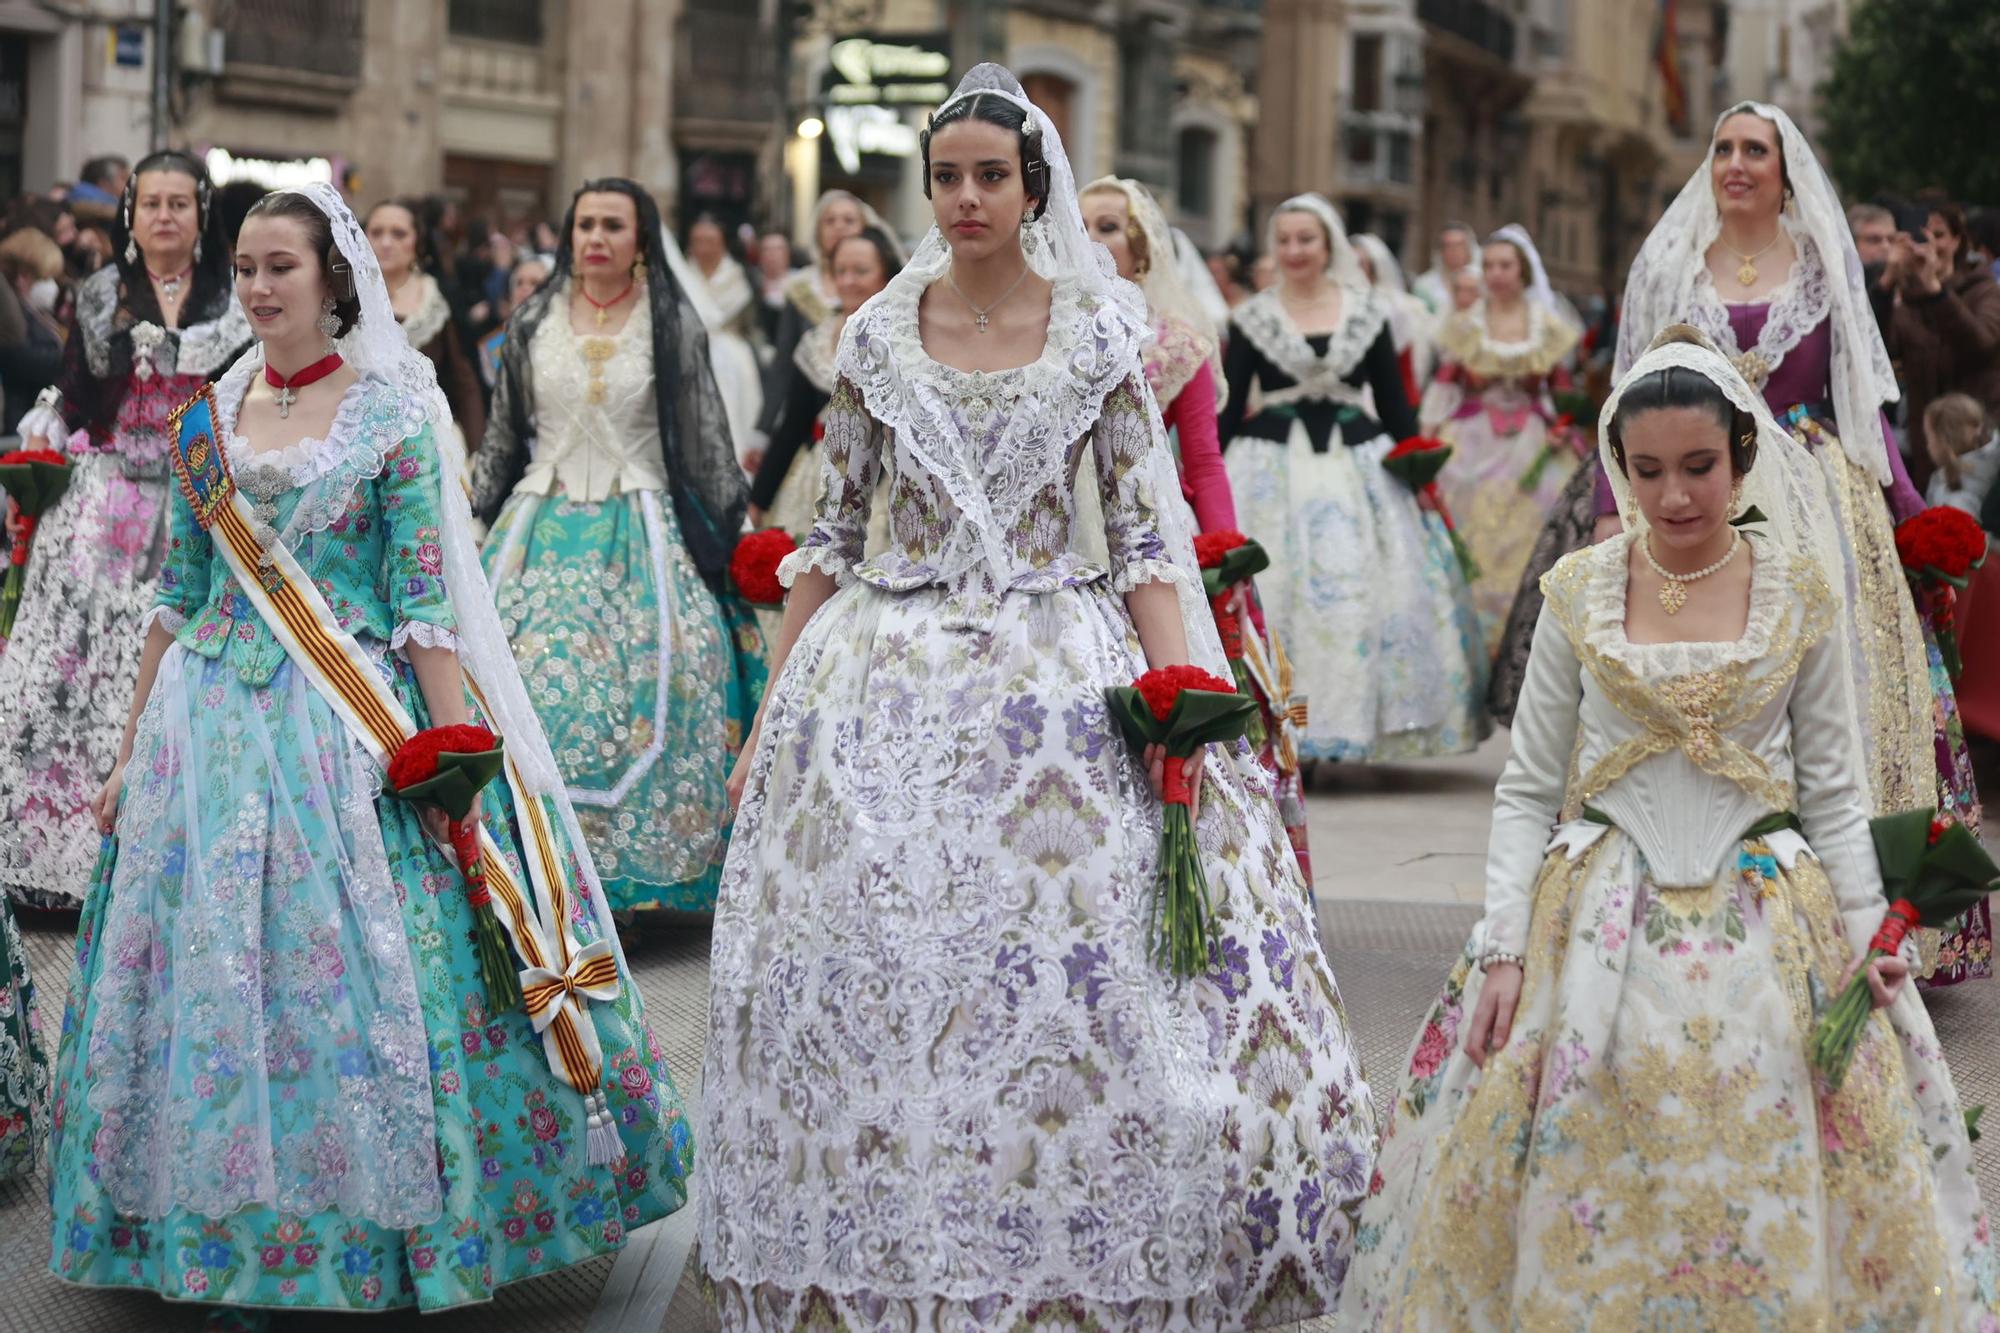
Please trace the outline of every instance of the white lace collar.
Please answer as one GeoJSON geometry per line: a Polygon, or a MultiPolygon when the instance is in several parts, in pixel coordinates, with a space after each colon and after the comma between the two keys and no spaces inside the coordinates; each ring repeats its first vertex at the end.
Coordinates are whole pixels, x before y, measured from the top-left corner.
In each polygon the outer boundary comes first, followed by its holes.
{"type": "Polygon", "coordinates": [[[911,460],[943,488],[961,514],[937,560],[939,577],[949,579],[984,561],[995,570],[1009,567],[1008,533],[1023,510],[1051,484],[1067,477],[1073,445],[1092,428],[1114,386],[1131,378],[1144,388],[1139,329],[1119,311],[1104,307],[1076,281],[1057,280],[1052,296],[1047,338],[1040,357],[1022,366],[998,372],[967,372],[938,363],[923,348],[917,312],[924,284],[895,282],[848,319],[836,356],[835,374],[855,384],[871,417],[892,435],[899,459],[911,460]],[[985,429],[999,418],[998,438],[985,429]]]}
{"type": "Polygon", "coordinates": [[[1713,670],[1729,664],[1760,660],[1770,652],[1778,630],[1797,599],[1788,594],[1788,572],[1755,531],[1744,534],[1753,563],[1745,628],[1737,640],[1635,644],[1627,634],[1630,552],[1635,533],[1628,531],[1588,549],[1589,574],[1582,586],[1578,623],[1587,646],[1601,656],[1618,662],[1642,677],[1656,679],[1713,670]]]}
{"type": "Polygon", "coordinates": [[[835,363],[840,329],[845,325],[835,314],[820,322],[800,338],[793,358],[795,366],[819,392],[831,395],[835,384],[835,363]]]}
{"type": "MultiPolygon", "coordinates": [[[[173,329],[143,321],[132,327],[135,361],[143,354],[155,370],[167,373],[208,376],[218,370],[253,337],[239,303],[232,294],[215,317],[173,329]],[[151,350],[142,353],[139,345],[143,340],[151,350]]],[[[110,373],[113,327],[119,304],[120,274],[116,266],[108,263],[82,282],[78,291],[76,322],[91,375],[102,378],[110,373]]]]}
{"type": "Polygon", "coordinates": [[[1727,354],[1754,389],[1760,391],[1790,352],[1828,317],[1832,301],[1830,279],[1810,234],[1787,223],[1797,251],[1786,281],[1760,302],[1735,303],[1749,305],[1769,303],[1765,318],[1754,345],[1746,350],[1739,345],[1730,317],[1730,304],[1723,301],[1705,262],[1697,272],[1688,318],[1727,354]]]}
{"type": "Polygon", "coordinates": [[[1493,353],[1501,357],[1523,356],[1533,351],[1539,346],[1544,333],[1544,327],[1550,316],[1541,304],[1524,298],[1523,303],[1527,316],[1526,335],[1520,339],[1504,339],[1495,335],[1489,322],[1487,301],[1482,297],[1467,310],[1466,317],[1478,329],[1481,339],[1493,353]]]}
{"type": "Polygon", "coordinates": [[[428,273],[419,272],[415,278],[421,285],[421,295],[417,308],[406,317],[399,317],[399,322],[409,343],[420,351],[426,349],[445,327],[451,316],[450,307],[434,278],[428,273]]]}
{"type": "Polygon", "coordinates": [[[1372,288],[1344,284],[1340,324],[1331,333],[1325,353],[1316,352],[1282,305],[1276,287],[1256,294],[1237,307],[1231,318],[1234,326],[1279,370],[1302,384],[1327,375],[1343,379],[1354,370],[1378,336],[1388,317],[1387,306],[1372,288]]]}

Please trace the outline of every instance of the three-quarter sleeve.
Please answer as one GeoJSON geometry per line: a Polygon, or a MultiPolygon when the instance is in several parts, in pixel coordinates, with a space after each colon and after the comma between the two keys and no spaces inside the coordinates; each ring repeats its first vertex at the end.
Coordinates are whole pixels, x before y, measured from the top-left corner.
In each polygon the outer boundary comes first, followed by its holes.
{"type": "Polygon", "coordinates": [[[390,646],[407,654],[407,645],[456,648],[457,623],[443,574],[442,523],[438,452],[428,427],[397,445],[384,456],[384,470],[375,482],[383,526],[384,579],[393,630],[390,646]]]}
{"type": "Polygon", "coordinates": [[[1145,582],[1177,582],[1181,573],[1170,561],[1158,525],[1158,507],[1162,499],[1153,490],[1154,470],[1147,467],[1149,453],[1155,446],[1154,428],[1143,382],[1135,372],[1116,385],[1108,394],[1091,432],[1092,451],[1099,484],[1106,546],[1114,590],[1125,592],[1145,582]]]}
{"type": "Polygon", "coordinates": [[[1377,419],[1394,440],[1404,440],[1419,434],[1418,420],[1405,388],[1401,365],[1396,353],[1390,330],[1386,322],[1365,354],[1362,365],[1364,381],[1373,392],[1377,419]]]}
{"type": "Polygon", "coordinates": [[[1796,790],[1805,837],[1832,884],[1850,948],[1857,957],[1873,935],[1885,912],[1879,865],[1869,827],[1870,812],[1857,775],[1864,770],[1854,731],[1855,705],[1845,657],[1849,647],[1830,631],[1804,653],[1795,681],[1789,709],[1796,790]]]}
{"type": "Polygon", "coordinates": [[[1497,953],[1524,954],[1529,931],[1533,887],[1546,852],[1550,831],[1559,817],[1578,728],[1582,696],[1581,665],[1554,612],[1545,604],[1536,624],[1529,659],[1512,728],[1510,756],[1497,783],[1486,870],[1486,914],[1474,937],[1481,956],[1497,953]]]}
{"type": "Polygon", "coordinates": [[[177,487],[170,491],[169,535],[152,608],[144,616],[140,630],[142,637],[155,621],[175,634],[208,603],[213,553],[212,538],[196,521],[190,503],[177,487]]]}
{"type": "Polygon", "coordinates": [[[1214,376],[1211,366],[1205,361],[1168,406],[1163,418],[1167,426],[1175,430],[1178,440],[1183,491],[1192,504],[1201,532],[1235,530],[1237,523],[1229,481],[1221,456],[1218,436],[1214,376]]]}
{"type": "Polygon", "coordinates": [[[1255,348],[1240,330],[1235,330],[1227,343],[1224,362],[1224,377],[1227,388],[1227,400],[1217,419],[1218,448],[1226,449],[1245,421],[1259,357],[1255,348]]]}
{"type": "Polygon", "coordinates": [[[871,506],[881,469],[878,425],[868,412],[860,390],[844,375],[837,383],[824,411],[825,430],[820,447],[823,486],[812,530],[798,550],[785,558],[778,571],[779,579],[788,589],[801,571],[817,568],[845,586],[863,555],[871,506]]]}

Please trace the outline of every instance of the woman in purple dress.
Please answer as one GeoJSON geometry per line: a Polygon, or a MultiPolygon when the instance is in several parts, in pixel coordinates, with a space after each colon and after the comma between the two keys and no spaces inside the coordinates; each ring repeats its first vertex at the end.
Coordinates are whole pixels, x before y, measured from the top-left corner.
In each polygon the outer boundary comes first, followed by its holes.
{"type": "MultiPolygon", "coordinates": [[[[1849,597],[1857,624],[1852,647],[1871,805],[1877,814],[1935,805],[1941,817],[1978,829],[1980,810],[1953,689],[1936,644],[1935,627],[1914,600],[1894,548],[1894,525],[1924,508],[1890,436],[1881,407],[1899,394],[1861,269],[1833,186],[1792,120],[1776,106],[1746,102],[1731,108],[1718,120],[1709,156],[1643,244],[1628,277],[1614,378],[1621,378],[1661,326],[1685,320],[1713,338],[1796,438],[1816,452],[1841,526],[1849,597]]],[[[1991,932],[1984,903],[1942,935],[1926,985],[1939,986],[1991,974],[1991,932]]],[[[1599,480],[1599,537],[1616,522],[1609,487],[1599,480]]]]}

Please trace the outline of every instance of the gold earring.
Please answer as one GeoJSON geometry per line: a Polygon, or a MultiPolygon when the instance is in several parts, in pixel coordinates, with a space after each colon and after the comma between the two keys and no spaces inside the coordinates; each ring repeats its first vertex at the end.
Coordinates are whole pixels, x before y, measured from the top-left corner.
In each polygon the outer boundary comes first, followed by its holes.
{"type": "Polygon", "coordinates": [[[1732,484],[1729,505],[1729,511],[1732,518],[1741,512],[1744,485],[1743,478],[1739,476],[1732,484]]]}

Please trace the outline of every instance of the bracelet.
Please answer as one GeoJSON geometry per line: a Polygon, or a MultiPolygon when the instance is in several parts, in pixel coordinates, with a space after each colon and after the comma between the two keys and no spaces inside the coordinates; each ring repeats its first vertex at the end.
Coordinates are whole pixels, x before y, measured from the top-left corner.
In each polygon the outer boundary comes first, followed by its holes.
{"type": "Polygon", "coordinates": [[[1483,973],[1496,964],[1512,964],[1525,970],[1525,958],[1520,954],[1503,951],[1493,951],[1482,956],[1479,964],[1483,973]]]}

